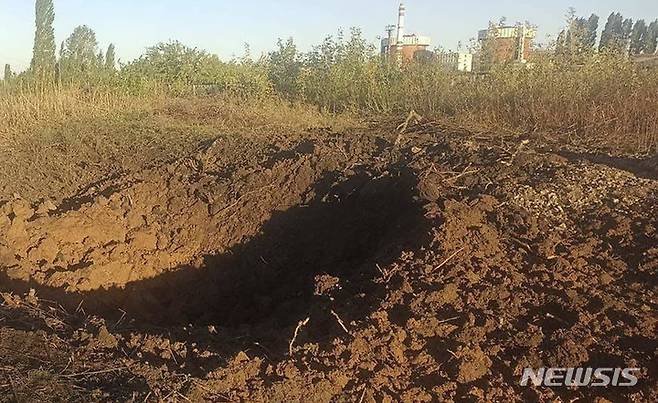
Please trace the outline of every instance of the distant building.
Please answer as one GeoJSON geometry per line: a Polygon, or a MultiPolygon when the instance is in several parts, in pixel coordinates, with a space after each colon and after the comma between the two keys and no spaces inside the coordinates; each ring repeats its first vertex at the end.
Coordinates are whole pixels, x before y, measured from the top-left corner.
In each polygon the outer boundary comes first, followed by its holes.
{"type": "Polygon", "coordinates": [[[406,34],[405,30],[406,8],[402,2],[399,7],[398,22],[397,27],[392,25],[387,27],[387,36],[381,40],[381,51],[382,55],[389,58],[393,57],[400,61],[413,61],[417,53],[426,51],[431,44],[431,38],[426,36],[422,36],[414,34],[406,34]]]}
{"type": "Polygon", "coordinates": [[[485,56],[486,52],[491,52],[492,62],[496,63],[513,62],[526,63],[530,58],[534,40],[537,34],[537,29],[524,22],[515,26],[503,25],[493,26],[488,29],[479,31],[478,37],[481,47],[481,56],[485,56]]]}
{"type": "Polygon", "coordinates": [[[469,53],[455,52],[450,52],[446,53],[440,53],[436,54],[436,58],[437,62],[441,64],[450,70],[456,71],[467,72],[472,72],[473,68],[473,54],[469,53]]]}

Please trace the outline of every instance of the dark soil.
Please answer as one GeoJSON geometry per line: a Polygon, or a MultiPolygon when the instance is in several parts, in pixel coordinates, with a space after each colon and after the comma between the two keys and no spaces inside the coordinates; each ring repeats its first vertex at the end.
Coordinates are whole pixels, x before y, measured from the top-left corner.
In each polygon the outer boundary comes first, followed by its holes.
{"type": "Polygon", "coordinates": [[[404,134],[386,126],[339,134],[320,129],[291,140],[223,138],[208,144],[187,159],[93,184],[61,203],[8,198],[0,202],[0,348],[0,400],[15,401],[241,401],[540,401],[573,400],[657,401],[658,169],[652,161],[581,154],[530,139],[478,137],[429,124],[416,126],[404,134]],[[641,367],[639,386],[631,388],[551,388],[519,386],[521,371],[527,367],[641,367]]]}

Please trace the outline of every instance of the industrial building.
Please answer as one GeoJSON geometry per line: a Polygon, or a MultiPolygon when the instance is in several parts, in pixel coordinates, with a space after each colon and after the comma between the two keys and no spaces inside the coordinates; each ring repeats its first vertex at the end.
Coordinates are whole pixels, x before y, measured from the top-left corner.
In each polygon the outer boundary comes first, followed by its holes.
{"type": "Polygon", "coordinates": [[[448,52],[446,53],[437,53],[435,57],[436,57],[437,62],[441,64],[449,70],[465,72],[473,72],[473,54],[469,53],[457,52],[448,52]]]}
{"type": "Polygon", "coordinates": [[[537,34],[537,29],[526,23],[520,23],[515,26],[505,25],[495,25],[487,29],[479,31],[478,37],[481,47],[481,56],[484,56],[487,52],[491,52],[492,62],[496,63],[513,62],[525,63],[529,60],[532,50],[533,42],[537,34]]]}
{"type": "Polygon", "coordinates": [[[407,34],[405,30],[406,10],[405,4],[401,3],[399,8],[398,21],[397,26],[391,25],[386,27],[387,35],[381,42],[381,53],[386,57],[395,59],[399,61],[411,61],[420,52],[425,52],[431,44],[431,38],[427,36],[422,36],[414,34],[407,34]]]}

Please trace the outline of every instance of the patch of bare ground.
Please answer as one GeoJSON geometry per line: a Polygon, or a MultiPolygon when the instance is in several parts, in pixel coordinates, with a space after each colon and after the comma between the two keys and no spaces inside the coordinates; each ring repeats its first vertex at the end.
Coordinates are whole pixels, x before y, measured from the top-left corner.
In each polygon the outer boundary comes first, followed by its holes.
{"type": "Polygon", "coordinates": [[[188,157],[99,182],[56,205],[11,197],[0,203],[0,284],[5,302],[0,309],[0,395],[22,401],[34,396],[64,396],[73,400],[282,401],[449,401],[453,400],[546,401],[602,398],[614,401],[657,401],[656,319],[658,246],[656,203],[658,184],[650,169],[641,175],[628,167],[582,155],[560,155],[538,140],[496,139],[452,132],[435,124],[411,125],[402,135],[394,126],[345,131],[315,130],[287,139],[218,138],[188,157]],[[523,367],[642,367],[639,386],[632,388],[547,388],[518,386],[523,367]]]}

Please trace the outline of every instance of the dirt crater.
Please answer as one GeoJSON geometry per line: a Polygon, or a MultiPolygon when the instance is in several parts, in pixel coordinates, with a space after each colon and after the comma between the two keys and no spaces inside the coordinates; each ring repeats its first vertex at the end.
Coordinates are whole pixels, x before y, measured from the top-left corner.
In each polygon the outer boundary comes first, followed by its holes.
{"type": "Polygon", "coordinates": [[[42,216],[22,199],[9,202],[4,208],[11,215],[2,246],[9,254],[0,282],[17,293],[35,289],[40,297],[56,301],[70,311],[81,310],[131,328],[146,329],[188,326],[251,327],[282,333],[274,337],[288,338],[288,327],[314,312],[326,311],[335,297],[354,302],[353,316],[366,316],[381,292],[372,280],[406,250],[418,250],[428,243],[430,224],[426,218],[416,173],[402,163],[387,161],[361,164],[321,142],[306,141],[289,153],[277,153],[261,162],[245,161],[232,169],[228,177],[223,173],[222,144],[212,143],[195,157],[126,178],[113,178],[42,216]],[[226,184],[241,184],[241,188],[229,188],[226,184]]]}

